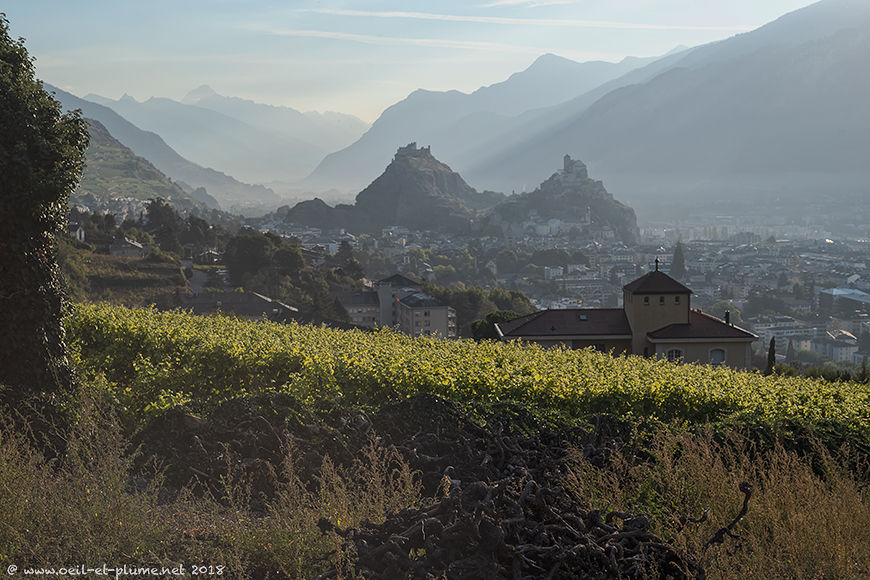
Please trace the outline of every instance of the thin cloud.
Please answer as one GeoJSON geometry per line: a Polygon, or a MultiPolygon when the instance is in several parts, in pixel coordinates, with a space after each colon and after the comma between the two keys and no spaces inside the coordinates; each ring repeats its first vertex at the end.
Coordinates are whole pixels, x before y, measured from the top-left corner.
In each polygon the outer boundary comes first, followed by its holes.
{"type": "MultiPolygon", "coordinates": [[[[559,53],[565,55],[566,51],[558,49],[503,43],[432,38],[412,38],[384,36],[306,29],[286,29],[275,28],[265,31],[276,36],[301,37],[309,37],[350,41],[376,45],[392,45],[415,46],[484,51],[506,53],[504,52],[539,55],[545,53],[559,53]]],[[[617,60],[622,57],[617,55],[598,53],[573,53],[566,54],[568,58],[607,60],[617,60]]]]}
{"type": "Polygon", "coordinates": [[[481,5],[486,8],[494,7],[527,5],[529,7],[537,7],[557,5],[562,5],[579,4],[578,0],[497,0],[496,1],[481,5]]]}
{"type": "Polygon", "coordinates": [[[689,31],[705,31],[734,32],[752,30],[752,26],[686,25],[668,25],[645,23],[638,23],[615,21],[571,19],[553,19],[463,15],[402,11],[374,11],[343,9],[307,9],[303,11],[338,16],[410,19],[511,25],[555,27],[636,30],[689,31]]]}

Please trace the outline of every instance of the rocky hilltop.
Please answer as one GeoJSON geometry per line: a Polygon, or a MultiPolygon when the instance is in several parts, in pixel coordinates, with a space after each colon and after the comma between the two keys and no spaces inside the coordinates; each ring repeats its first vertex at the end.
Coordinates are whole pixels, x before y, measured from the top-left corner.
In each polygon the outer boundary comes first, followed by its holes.
{"type": "Polygon", "coordinates": [[[614,199],[601,182],[589,178],[586,165],[565,155],[562,170],[554,174],[533,192],[509,196],[494,192],[478,192],[467,184],[459,174],[433,156],[429,147],[417,147],[416,142],[398,149],[392,161],[382,174],[357,195],[354,205],[339,205],[333,208],[318,199],[302,202],[283,212],[285,222],[324,228],[344,227],[354,231],[377,231],[388,225],[400,225],[415,230],[424,230],[518,236],[548,227],[555,233],[567,233],[574,227],[578,237],[598,238],[609,237],[629,243],[637,240],[638,232],[634,210],[614,199]]]}
{"type": "Polygon", "coordinates": [[[503,194],[492,192],[478,192],[467,184],[460,175],[432,155],[429,147],[417,147],[415,142],[398,149],[393,159],[382,174],[357,195],[354,206],[340,205],[332,209],[319,199],[299,203],[287,212],[284,221],[321,227],[347,227],[354,230],[374,231],[389,225],[400,225],[419,230],[468,231],[474,218],[482,211],[491,208],[504,199],[503,194]]]}
{"type": "Polygon", "coordinates": [[[457,230],[466,228],[475,211],[495,204],[502,196],[498,194],[481,194],[467,184],[459,174],[433,156],[429,147],[417,148],[415,142],[399,149],[383,174],[357,195],[355,207],[376,226],[396,224],[419,230],[440,229],[457,230]]]}
{"type": "Polygon", "coordinates": [[[505,232],[512,230],[516,233],[524,232],[531,227],[549,225],[551,229],[568,232],[573,229],[578,237],[606,237],[609,231],[617,239],[627,243],[635,243],[639,235],[634,209],[617,201],[605,188],[601,181],[589,178],[586,165],[581,161],[572,159],[568,154],[563,157],[563,169],[555,173],[532,192],[511,196],[494,208],[483,222],[488,229],[499,227],[505,232]]]}

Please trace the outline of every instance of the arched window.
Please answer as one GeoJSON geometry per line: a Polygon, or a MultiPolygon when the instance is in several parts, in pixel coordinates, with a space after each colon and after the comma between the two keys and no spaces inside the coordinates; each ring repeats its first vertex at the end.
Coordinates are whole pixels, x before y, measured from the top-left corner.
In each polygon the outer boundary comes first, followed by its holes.
{"type": "Polygon", "coordinates": [[[674,348],[667,351],[666,354],[667,360],[671,362],[679,362],[683,357],[683,350],[676,348],[674,348]]]}
{"type": "Polygon", "coordinates": [[[714,348],[709,351],[709,363],[715,366],[724,364],[726,361],[726,351],[721,348],[714,348]]]}

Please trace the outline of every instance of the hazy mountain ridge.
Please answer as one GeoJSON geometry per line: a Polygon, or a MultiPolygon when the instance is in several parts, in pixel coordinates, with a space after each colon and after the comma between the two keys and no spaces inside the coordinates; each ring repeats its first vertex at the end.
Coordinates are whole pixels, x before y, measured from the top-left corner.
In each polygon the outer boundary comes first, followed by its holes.
{"type": "Polygon", "coordinates": [[[357,195],[354,206],[340,204],[332,209],[319,199],[299,203],[286,213],[285,221],[323,227],[350,227],[367,231],[375,231],[389,225],[400,225],[419,230],[437,230],[460,231],[467,230],[471,219],[478,209],[490,207],[504,197],[500,194],[479,193],[468,185],[460,175],[432,156],[429,147],[417,148],[416,142],[398,149],[392,161],[377,178],[357,195]]]}
{"type": "Polygon", "coordinates": [[[290,107],[269,105],[245,99],[220,95],[209,87],[204,85],[192,91],[182,99],[181,103],[206,108],[239,120],[260,129],[292,135],[312,145],[325,152],[333,151],[345,147],[360,137],[369,125],[355,116],[342,113],[328,111],[323,113],[317,111],[301,112],[290,107]]]}
{"type": "MultiPolygon", "coordinates": [[[[870,147],[870,82],[862,72],[870,52],[870,4],[848,0],[827,0],[787,15],[755,31],[688,51],[646,80],[614,89],[584,108],[577,106],[557,124],[533,131],[461,168],[473,182],[504,191],[526,182],[530,175],[543,175],[553,156],[564,150],[583,157],[609,185],[634,202],[653,195],[677,199],[705,195],[755,195],[760,191],[778,191],[793,195],[811,195],[817,190],[831,187],[847,191],[870,181],[870,169],[857,158],[870,147]]],[[[642,69],[626,76],[642,76],[642,69]]]]}
{"type": "Polygon", "coordinates": [[[410,229],[465,233],[476,232],[502,236],[507,230],[523,232],[530,219],[559,221],[576,225],[579,234],[590,234],[610,226],[618,239],[630,243],[638,239],[638,230],[634,210],[612,198],[600,181],[589,179],[584,163],[563,158],[563,170],[555,173],[532,193],[510,196],[491,191],[479,192],[467,184],[459,174],[433,156],[429,147],[417,148],[415,142],[399,149],[383,173],[357,195],[354,205],[341,204],[333,208],[316,198],[278,212],[287,223],[325,228],[343,227],[356,231],[377,231],[389,225],[403,226],[410,229]]]}
{"type": "Polygon", "coordinates": [[[635,213],[632,208],[616,200],[605,188],[602,181],[590,179],[586,165],[582,162],[565,156],[563,169],[553,174],[532,192],[509,196],[491,210],[483,221],[485,230],[497,227],[504,229],[525,223],[532,214],[540,221],[556,220],[565,224],[575,224],[577,234],[582,235],[584,230],[600,229],[604,226],[609,227],[615,232],[617,238],[626,243],[636,243],[640,236],[635,213]]]}
{"type": "Polygon", "coordinates": [[[184,157],[202,165],[214,167],[252,183],[262,183],[279,180],[291,181],[305,175],[328,151],[293,135],[281,131],[280,127],[264,128],[251,125],[241,120],[203,106],[186,104],[166,98],[153,97],[141,102],[126,95],[116,101],[95,95],[88,95],[84,98],[111,108],[137,126],[158,134],[184,157]]]}
{"type": "Polygon", "coordinates": [[[608,63],[598,61],[579,63],[550,54],[539,57],[527,70],[516,73],[503,82],[480,88],[473,92],[416,90],[406,98],[387,108],[366,133],[357,141],[343,150],[332,153],[325,158],[304,183],[310,187],[358,190],[377,176],[377,169],[400,145],[414,141],[429,143],[442,153],[447,164],[458,165],[470,154],[480,149],[483,144],[510,131],[513,117],[532,109],[539,109],[570,99],[643,64],[646,59],[626,59],[619,63],[608,63]]]}
{"type": "Polygon", "coordinates": [[[86,155],[86,164],[79,184],[72,197],[72,202],[91,196],[102,202],[106,202],[115,197],[128,197],[144,201],[153,198],[163,198],[175,207],[182,209],[194,207],[200,204],[169,179],[148,161],[141,157],[115,139],[101,123],[92,119],[87,119],[90,140],[86,155]]]}
{"type": "Polygon", "coordinates": [[[160,136],[152,132],[144,131],[108,107],[83,99],[45,83],[44,85],[62,105],[65,110],[81,109],[85,117],[98,120],[120,142],[131,149],[135,154],[146,159],[165,174],[179,183],[184,182],[192,188],[203,187],[220,202],[224,208],[242,207],[253,204],[275,204],[281,199],[270,190],[262,186],[244,184],[223,173],[197,165],[184,158],[166,144],[160,136]]]}

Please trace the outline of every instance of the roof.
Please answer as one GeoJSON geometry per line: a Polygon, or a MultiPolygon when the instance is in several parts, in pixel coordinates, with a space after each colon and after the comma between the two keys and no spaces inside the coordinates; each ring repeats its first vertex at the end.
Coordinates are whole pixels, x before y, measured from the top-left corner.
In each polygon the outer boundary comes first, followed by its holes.
{"type": "Polygon", "coordinates": [[[720,340],[731,341],[735,340],[751,342],[758,338],[756,335],[741,328],[730,324],[726,324],[723,320],[694,309],[690,311],[689,323],[672,324],[647,334],[650,341],[657,341],[708,340],[713,341],[720,340]]]}
{"type": "Polygon", "coordinates": [[[557,309],[541,311],[497,324],[500,334],[506,338],[513,338],[555,336],[622,336],[630,339],[631,330],[623,309],[557,309]]]}
{"type": "Polygon", "coordinates": [[[405,305],[412,308],[433,308],[446,307],[446,304],[435,298],[423,293],[413,293],[401,299],[400,302],[405,305]]]}
{"type": "Polygon", "coordinates": [[[691,294],[692,290],[687,287],[663,272],[656,270],[650,272],[627,284],[622,288],[626,291],[636,294],[691,294]]]}
{"type": "Polygon", "coordinates": [[[863,303],[870,304],[870,295],[860,290],[849,288],[833,288],[829,289],[823,289],[819,292],[825,294],[832,296],[834,298],[843,298],[863,303]]]}
{"type": "Polygon", "coordinates": [[[350,305],[357,306],[370,305],[375,306],[379,306],[379,298],[377,293],[373,291],[363,291],[361,292],[357,292],[345,294],[341,296],[340,301],[343,305],[350,306],[350,305]]]}
{"type": "Polygon", "coordinates": [[[376,285],[385,285],[395,287],[402,287],[413,286],[420,287],[422,283],[400,274],[395,274],[387,278],[378,281],[376,285]]]}

